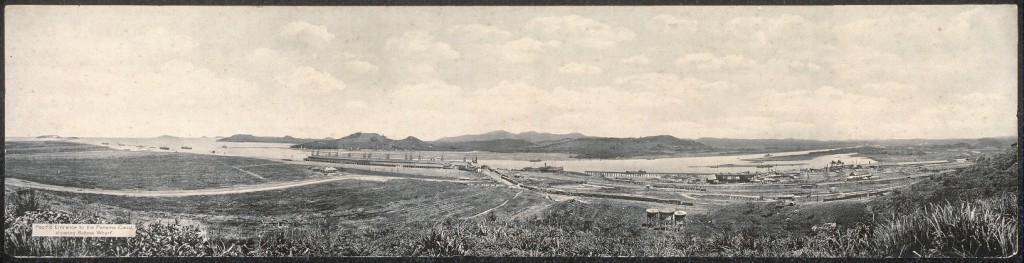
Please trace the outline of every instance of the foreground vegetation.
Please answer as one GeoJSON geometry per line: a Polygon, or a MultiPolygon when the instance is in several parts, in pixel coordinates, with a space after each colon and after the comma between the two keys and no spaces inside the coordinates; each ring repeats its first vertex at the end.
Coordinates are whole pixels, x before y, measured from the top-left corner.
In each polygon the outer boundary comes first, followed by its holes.
{"type": "Polygon", "coordinates": [[[377,222],[360,227],[349,226],[335,217],[312,219],[302,226],[265,232],[248,238],[225,238],[210,235],[187,220],[139,222],[132,217],[67,213],[46,206],[43,194],[26,191],[7,191],[5,201],[5,252],[12,255],[101,256],[453,256],[723,256],[780,257],[795,256],[818,257],[1007,257],[1019,252],[1019,157],[1014,151],[980,160],[976,165],[953,174],[924,181],[897,193],[869,201],[828,203],[813,203],[786,206],[782,203],[750,203],[727,206],[703,215],[691,215],[682,228],[658,229],[644,226],[643,207],[595,201],[589,204],[572,201],[558,203],[533,217],[513,218],[499,212],[466,219],[436,219],[377,222]],[[141,224],[137,238],[30,238],[27,226],[33,222],[63,223],[76,222],[95,222],[102,220],[141,224]]]}

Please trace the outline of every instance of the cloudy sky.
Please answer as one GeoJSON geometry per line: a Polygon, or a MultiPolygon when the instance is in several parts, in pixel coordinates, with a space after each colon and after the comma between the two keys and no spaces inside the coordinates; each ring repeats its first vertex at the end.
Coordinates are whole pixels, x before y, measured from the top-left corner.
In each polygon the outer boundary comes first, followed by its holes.
{"type": "Polygon", "coordinates": [[[86,137],[223,136],[240,133],[270,136],[337,137],[360,131],[381,133],[393,138],[416,136],[424,140],[501,129],[511,131],[580,132],[588,135],[626,137],[666,134],[684,138],[708,137],[839,139],[954,138],[1015,135],[1016,131],[1016,6],[694,7],[49,7],[8,6],[5,12],[5,133],[10,137],[49,134],[86,137]]]}

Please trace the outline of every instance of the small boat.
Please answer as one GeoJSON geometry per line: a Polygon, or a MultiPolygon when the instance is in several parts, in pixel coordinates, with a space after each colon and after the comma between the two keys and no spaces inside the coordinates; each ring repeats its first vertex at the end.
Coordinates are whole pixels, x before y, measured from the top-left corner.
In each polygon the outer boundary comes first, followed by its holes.
{"type": "Polygon", "coordinates": [[[164,150],[170,150],[170,148],[168,147],[159,147],[159,149],[164,150]]]}
{"type": "Polygon", "coordinates": [[[192,147],[186,146],[182,146],[181,149],[192,149],[192,147]]]}
{"type": "Polygon", "coordinates": [[[528,161],[533,162],[540,162],[543,160],[539,159],[531,159],[528,161]]]}

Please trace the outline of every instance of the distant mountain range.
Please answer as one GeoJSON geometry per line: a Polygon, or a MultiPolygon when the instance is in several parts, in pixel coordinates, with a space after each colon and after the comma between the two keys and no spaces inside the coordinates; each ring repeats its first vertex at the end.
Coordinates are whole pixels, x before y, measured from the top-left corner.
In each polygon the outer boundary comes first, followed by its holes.
{"type": "Polygon", "coordinates": [[[850,140],[844,141],[830,140],[826,141],[799,139],[740,139],[718,138],[698,138],[696,141],[711,147],[721,149],[747,149],[770,150],[812,150],[819,149],[852,147],[873,145],[874,146],[923,146],[956,145],[984,147],[1001,147],[1008,146],[1017,141],[1017,137],[990,137],[988,138],[962,139],[899,139],[877,140],[850,140]]]}
{"type": "Polygon", "coordinates": [[[321,139],[302,139],[289,136],[279,137],[262,137],[243,134],[235,135],[218,140],[226,142],[266,142],[295,144],[291,148],[314,149],[345,149],[354,150],[361,149],[407,151],[482,151],[508,153],[523,152],[546,153],[563,153],[575,155],[579,158],[613,158],[664,155],[718,151],[729,151],[736,150],[744,152],[800,150],[814,150],[866,146],[908,146],[951,145],[958,144],[974,146],[1006,146],[1017,141],[1015,137],[935,140],[920,139],[904,140],[875,140],[827,141],[796,139],[740,139],[716,138],[682,139],[667,135],[651,136],[635,138],[620,138],[587,136],[579,133],[557,134],[534,132],[513,133],[497,130],[488,133],[441,138],[435,141],[424,141],[412,136],[401,139],[392,139],[379,134],[358,132],[338,139],[329,138],[321,139]]]}
{"type": "Polygon", "coordinates": [[[283,143],[298,144],[316,141],[321,139],[309,139],[295,138],[290,136],[278,137],[267,137],[255,136],[247,134],[237,134],[231,136],[219,139],[216,141],[225,142],[249,142],[272,143],[283,143]]]}
{"type": "MultiPolygon", "coordinates": [[[[681,139],[666,135],[635,138],[616,138],[590,137],[579,135],[557,135],[537,133],[522,133],[537,142],[528,141],[524,139],[503,138],[493,133],[487,136],[464,137],[456,140],[426,142],[411,136],[398,141],[375,133],[356,133],[339,139],[313,141],[292,146],[292,148],[315,149],[361,149],[427,151],[478,151],[501,152],[541,152],[573,154],[580,158],[612,158],[683,153],[712,150],[712,148],[695,141],[681,139]],[[552,141],[547,138],[567,137],[552,141]]],[[[504,134],[508,136],[518,136],[515,134],[504,134]]]]}
{"type": "Polygon", "coordinates": [[[440,149],[441,147],[428,143],[411,136],[401,140],[395,140],[379,134],[358,132],[338,139],[323,140],[319,140],[293,145],[292,148],[315,149],[364,149],[387,150],[407,150],[426,151],[440,149]]]}
{"type": "Polygon", "coordinates": [[[542,152],[572,153],[581,158],[610,158],[688,153],[713,150],[713,148],[693,140],[681,139],[667,135],[660,135],[636,138],[624,138],[590,137],[560,140],[533,148],[542,152]]]}
{"type": "Polygon", "coordinates": [[[1019,138],[1012,136],[1008,136],[1004,137],[992,137],[965,139],[901,139],[879,140],[869,142],[872,144],[883,146],[927,146],[950,145],[967,145],[979,147],[1005,147],[1017,142],[1019,138]]]}
{"type": "Polygon", "coordinates": [[[460,142],[483,141],[487,141],[505,139],[521,140],[533,143],[537,143],[547,141],[554,141],[558,140],[583,138],[590,137],[579,133],[559,134],[543,133],[532,131],[525,132],[516,134],[502,130],[497,130],[489,132],[475,135],[463,135],[438,139],[437,142],[460,142]]]}
{"type": "Polygon", "coordinates": [[[770,150],[807,150],[833,148],[851,147],[864,145],[867,141],[826,141],[799,139],[740,139],[718,138],[705,138],[697,138],[696,141],[714,148],[725,149],[747,149],[770,150]]]}

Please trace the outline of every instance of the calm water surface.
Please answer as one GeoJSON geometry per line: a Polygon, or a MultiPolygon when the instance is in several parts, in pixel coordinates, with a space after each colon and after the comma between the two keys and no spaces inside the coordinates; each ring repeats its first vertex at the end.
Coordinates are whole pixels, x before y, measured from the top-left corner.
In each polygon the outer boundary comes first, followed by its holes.
{"type": "MultiPolygon", "coordinates": [[[[643,170],[649,172],[728,173],[766,171],[768,168],[746,167],[725,167],[713,168],[707,166],[726,165],[741,165],[750,166],[760,164],[787,165],[792,166],[777,166],[777,170],[824,167],[832,161],[838,160],[848,164],[868,164],[876,161],[863,157],[855,157],[850,154],[841,154],[821,156],[809,160],[797,161],[768,161],[761,163],[754,163],[745,159],[763,158],[764,154],[756,154],[692,157],[681,157],[654,159],[616,159],[612,160],[590,159],[567,159],[565,154],[505,153],[470,152],[418,152],[372,151],[373,158],[381,158],[388,153],[392,159],[401,159],[406,154],[412,154],[415,158],[456,161],[471,160],[475,157],[479,159],[479,164],[502,168],[515,169],[547,165],[564,167],[567,171],[630,171],[643,170]],[[530,162],[529,159],[542,159],[542,162],[530,162]]],[[[115,149],[137,151],[178,152],[264,158],[300,160],[309,154],[310,150],[290,149],[291,144],[277,143],[253,143],[219,142],[212,138],[187,138],[162,137],[158,138],[82,138],[71,141],[108,146],[115,149]],[[168,147],[170,150],[162,150],[158,147],[168,147]],[[192,149],[180,149],[184,146],[192,149]]],[[[797,155],[809,153],[813,151],[796,151],[771,153],[775,156],[797,155]]],[[[6,140],[38,140],[33,138],[6,138],[6,140]]],[[[353,152],[353,156],[359,156],[364,152],[353,152]]],[[[348,152],[342,151],[342,156],[348,152]]]]}

